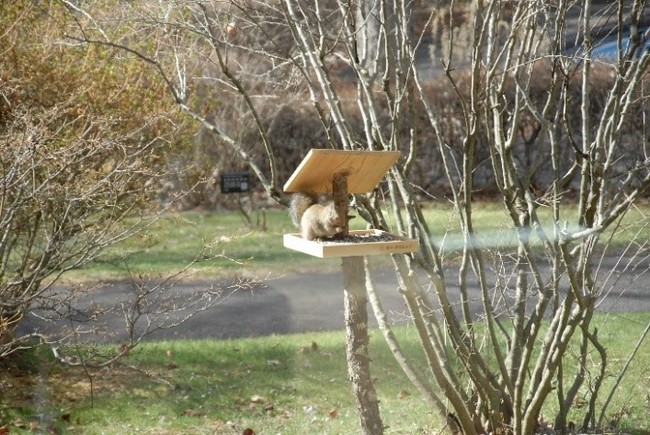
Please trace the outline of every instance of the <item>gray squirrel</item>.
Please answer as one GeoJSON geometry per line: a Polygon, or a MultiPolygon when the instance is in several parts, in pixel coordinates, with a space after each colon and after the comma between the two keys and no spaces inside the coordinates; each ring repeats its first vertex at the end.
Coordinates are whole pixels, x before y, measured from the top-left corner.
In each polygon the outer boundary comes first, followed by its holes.
{"type": "Polygon", "coordinates": [[[290,215],[294,224],[301,232],[302,237],[307,240],[312,240],[318,238],[332,237],[344,231],[346,222],[341,219],[333,201],[329,200],[321,204],[317,195],[310,193],[305,193],[299,192],[292,195],[290,206],[290,215]]]}

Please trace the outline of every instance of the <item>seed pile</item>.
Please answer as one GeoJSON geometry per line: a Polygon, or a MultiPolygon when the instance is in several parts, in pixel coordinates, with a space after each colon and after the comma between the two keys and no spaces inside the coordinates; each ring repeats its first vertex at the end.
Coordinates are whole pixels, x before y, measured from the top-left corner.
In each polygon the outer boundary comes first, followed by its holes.
{"type": "Polygon", "coordinates": [[[349,235],[344,237],[336,238],[316,239],[320,242],[326,244],[338,244],[361,243],[383,242],[398,241],[402,239],[388,233],[369,233],[367,234],[359,234],[349,235]]]}

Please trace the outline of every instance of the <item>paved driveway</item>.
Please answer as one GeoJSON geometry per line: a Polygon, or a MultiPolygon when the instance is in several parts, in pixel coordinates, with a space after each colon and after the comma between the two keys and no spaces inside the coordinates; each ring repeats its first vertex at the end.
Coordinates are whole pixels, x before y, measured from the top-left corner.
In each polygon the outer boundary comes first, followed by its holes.
{"type": "MultiPolygon", "coordinates": [[[[271,279],[263,284],[237,290],[209,310],[199,313],[180,327],[156,332],[151,339],[200,338],[215,338],[219,339],[343,329],[343,286],[341,273],[336,270],[327,272],[292,274],[271,279]]],[[[650,311],[650,271],[627,271],[623,273],[612,273],[609,279],[613,289],[598,302],[598,310],[602,312],[612,311],[619,312],[650,311]]],[[[394,322],[406,321],[407,313],[401,296],[397,291],[396,280],[390,266],[373,270],[373,278],[385,308],[394,322]]],[[[100,288],[93,301],[101,306],[108,306],[131,293],[130,285],[126,283],[116,283],[100,288]]],[[[124,330],[124,319],[118,316],[105,316],[107,334],[88,335],[88,339],[103,341],[119,341],[124,339],[124,334],[112,335],[107,332],[124,330]]],[[[176,284],[172,290],[183,298],[209,287],[213,284],[207,281],[176,284]]],[[[480,295],[474,285],[470,295],[473,311],[481,312],[480,295]]],[[[38,319],[32,318],[23,323],[21,329],[28,330],[46,327],[38,319]]],[[[602,270],[616,270],[613,258],[602,270]]],[[[449,287],[453,299],[458,300],[457,288],[449,287]]],[[[454,270],[450,270],[448,282],[454,282],[454,270]]],[[[371,325],[376,324],[371,313],[371,325]]]]}

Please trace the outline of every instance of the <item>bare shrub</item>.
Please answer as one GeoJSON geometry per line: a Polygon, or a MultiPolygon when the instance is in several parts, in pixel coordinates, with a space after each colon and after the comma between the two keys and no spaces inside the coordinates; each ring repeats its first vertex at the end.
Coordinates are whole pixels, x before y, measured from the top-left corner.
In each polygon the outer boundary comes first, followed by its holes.
{"type": "Polygon", "coordinates": [[[29,2],[17,2],[3,6],[2,22],[7,30],[0,35],[0,49],[3,53],[0,86],[0,285],[0,358],[24,347],[44,342],[51,343],[68,337],[18,329],[28,314],[48,311],[72,317],[84,310],[91,319],[100,311],[85,310],[77,305],[84,293],[82,288],[57,289],[56,284],[65,272],[79,268],[95,259],[104,249],[141,231],[151,220],[159,184],[164,175],[165,154],[177,128],[182,126],[174,114],[172,103],[160,97],[165,84],[157,77],[148,76],[132,56],[122,56],[110,47],[68,45],[62,43],[62,32],[70,18],[66,10],[55,6],[36,6],[29,2]]]}

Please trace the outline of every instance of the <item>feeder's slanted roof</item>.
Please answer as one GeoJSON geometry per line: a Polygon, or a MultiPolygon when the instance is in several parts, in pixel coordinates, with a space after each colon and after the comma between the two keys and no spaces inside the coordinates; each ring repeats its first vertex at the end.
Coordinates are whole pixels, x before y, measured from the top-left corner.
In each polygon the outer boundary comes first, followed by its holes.
{"type": "Polygon", "coordinates": [[[305,157],[301,163],[284,186],[284,191],[288,193],[297,192],[331,193],[334,175],[343,172],[347,174],[348,193],[365,193],[370,192],[376,187],[392,165],[396,162],[400,155],[399,151],[358,151],[323,149],[312,149],[305,157]]]}

